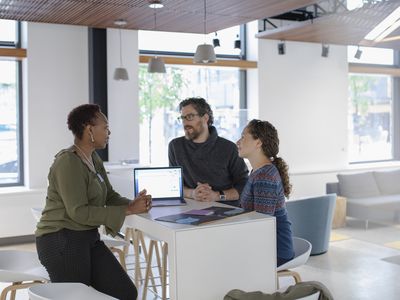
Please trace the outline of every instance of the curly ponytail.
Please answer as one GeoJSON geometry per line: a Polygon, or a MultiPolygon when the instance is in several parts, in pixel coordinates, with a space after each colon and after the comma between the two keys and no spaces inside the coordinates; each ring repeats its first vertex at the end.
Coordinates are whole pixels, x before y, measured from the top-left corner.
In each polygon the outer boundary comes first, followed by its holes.
{"type": "Polygon", "coordinates": [[[284,190],[284,194],[288,199],[292,189],[292,185],[290,183],[288,171],[288,166],[286,162],[280,157],[277,157],[273,159],[272,163],[275,165],[279,172],[282,182],[284,190]]]}

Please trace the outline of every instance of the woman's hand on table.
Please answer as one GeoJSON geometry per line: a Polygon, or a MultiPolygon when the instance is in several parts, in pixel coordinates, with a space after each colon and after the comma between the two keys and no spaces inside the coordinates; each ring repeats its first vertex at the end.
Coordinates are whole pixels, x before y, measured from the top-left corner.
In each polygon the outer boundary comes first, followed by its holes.
{"type": "Polygon", "coordinates": [[[130,202],[126,210],[126,215],[135,214],[145,213],[149,211],[151,209],[152,205],[152,199],[151,195],[147,195],[147,191],[146,190],[142,190],[134,200],[130,202]]]}

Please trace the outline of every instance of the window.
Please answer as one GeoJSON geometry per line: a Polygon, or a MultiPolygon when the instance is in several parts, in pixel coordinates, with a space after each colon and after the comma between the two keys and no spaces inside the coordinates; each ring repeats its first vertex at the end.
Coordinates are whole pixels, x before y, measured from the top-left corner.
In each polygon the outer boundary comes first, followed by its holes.
{"type": "MultiPolygon", "coordinates": [[[[22,114],[20,86],[21,82],[21,62],[12,60],[2,60],[0,56],[0,187],[4,186],[23,185],[22,137],[22,114]]],[[[16,47],[18,43],[18,31],[17,22],[13,21],[0,20],[0,46],[5,47],[16,47]]]]}
{"type": "MultiPolygon", "coordinates": [[[[234,68],[228,68],[208,66],[194,66],[167,65],[167,74],[147,73],[147,65],[142,64],[139,71],[139,100],[141,124],[140,129],[140,162],[143,164],[168,165],[168,156],[167,152],[169,141],[184,134],[182,126],[177,119],[179,115],[178,108],[180,101],[186,98],[199,96],[205,98],[212,108],[214,113],[214,125],[217,129],[219,135],[233,141],[238,139],[243,128],[247,123],[247,114],[244,96],[245,87],[244,85],[245,71],[234,68]]],[[[141,54],[155,54],[192,55],[197,45],[204,42],[205,35],[143,31],[139,31],[139,46],[141,54]]],[[[220,41],[221,47],[214,48],[218,57],[229,57],[233,59],[238,59],[245,53],[239,49],[234,49],[234,41],[240,35],[245,36],[244,29],[238,26],[217,32],[217,36],[220,41]]],[[[212,33],[206,37],[207,43],[211,43],[216,34],[212,33]]],[[[243,39],[240,44],[244,45],[243,39]]]]}
{"type": "Polygon", "coordinates": [[[11,46],[15,46],[18,40],[17,31],[17,22],[9,20],[4,20],[0,19],[0,45],[4,46],[5,45],[11,46]]]}
{"type": "Polygon", "coordinates": [[[349,74],[349,121],[348,125],[349,133],[349,156],[350,162],[360,162],[386,160],[393,159],[393,77],[386,75],[354,74],[349,74]]]}
{"type": "Polygon", "coordinates": [[[179,115],[178,108],[179,102],[185,98],[199,96],[204,97],[211,106],[214,113],[214,125],[217,129],[219,135],[233,141],[238,139],[243,128],[247,123],[247,111],[240,106],[240,74],[240,70],[186,66],[167,66],[167,74],[147,73],[147,65],[141,65],[139,72],[139,102],[141,114],[140,137],[140,162],[145,164],[164,165],[168,164],[167,152],[168,144],[173,138],[184,135],[182,126],[177,119],[179,115]]]}
{"type": "Polygon", "coordinates": [[[234,41],[244,33],[240,33],[240,26],[236,26],[216,32],[217,36],[213,33],[207,35],[201,34],[180,33],[172,32],[144,31],[139,31],[139,48],[142,53],[157,53],[161,52],[168,53],[175,53],[192,55],[196,49],[197,45],[207,42],[209,44],[213,44],[212,40],[217,37],[220,41],[220,46],[215,48],[215,52],[217,56],[228,56],[239,57],[240,53],[240,49],[234,49],[234,41]]]}

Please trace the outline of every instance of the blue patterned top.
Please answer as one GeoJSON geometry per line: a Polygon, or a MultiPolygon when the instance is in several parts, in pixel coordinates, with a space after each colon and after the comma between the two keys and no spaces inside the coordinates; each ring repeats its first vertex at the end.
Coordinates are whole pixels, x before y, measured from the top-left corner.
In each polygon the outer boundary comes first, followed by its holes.
{"type": "Polygon", "coordinates": [[[243,190],[240,198],[241,206],[247,210],[254,210],[258,212],[267,214],[276,217],[277,241],[277,257],[284,259],[292,259],[294,256],[293,243],[292,239],[291,224],[287,217],[287,212],[285,203],[285,199],[283,187],[280,175],[278,169],[272,164],[268,164],[258,169],[251,173],[247,182],[243,190]]]}

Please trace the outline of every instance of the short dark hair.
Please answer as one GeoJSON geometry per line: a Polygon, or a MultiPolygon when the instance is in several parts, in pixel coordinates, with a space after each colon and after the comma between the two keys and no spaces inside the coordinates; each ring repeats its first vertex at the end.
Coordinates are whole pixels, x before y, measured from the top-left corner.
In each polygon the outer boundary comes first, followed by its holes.
{"type": "Polygon", "coordinates": [[[213,112],[210,106],[206,101],[204,98],[198,97],[190,97],[192,98],[187,98],[179,103],[179,110],[181,111],[183,107],[184,107],[188,105],[192,105],[200,116],[205,116],[203,115],[208,114],[209,118],[208,122],[208,126],[212,125],[214,120],[213,113],[213,112]]]}
{"type": "Polygon", "coordinates": [[[99,105],[95,104],[84,104],[74,108],[68,115],[67,121],[68,127],[72,132],[77,138],[82,139],[83,133],[85,126],[89,125],[94,125],[95,121],[98,117],[101,112],[99,105]]]}

